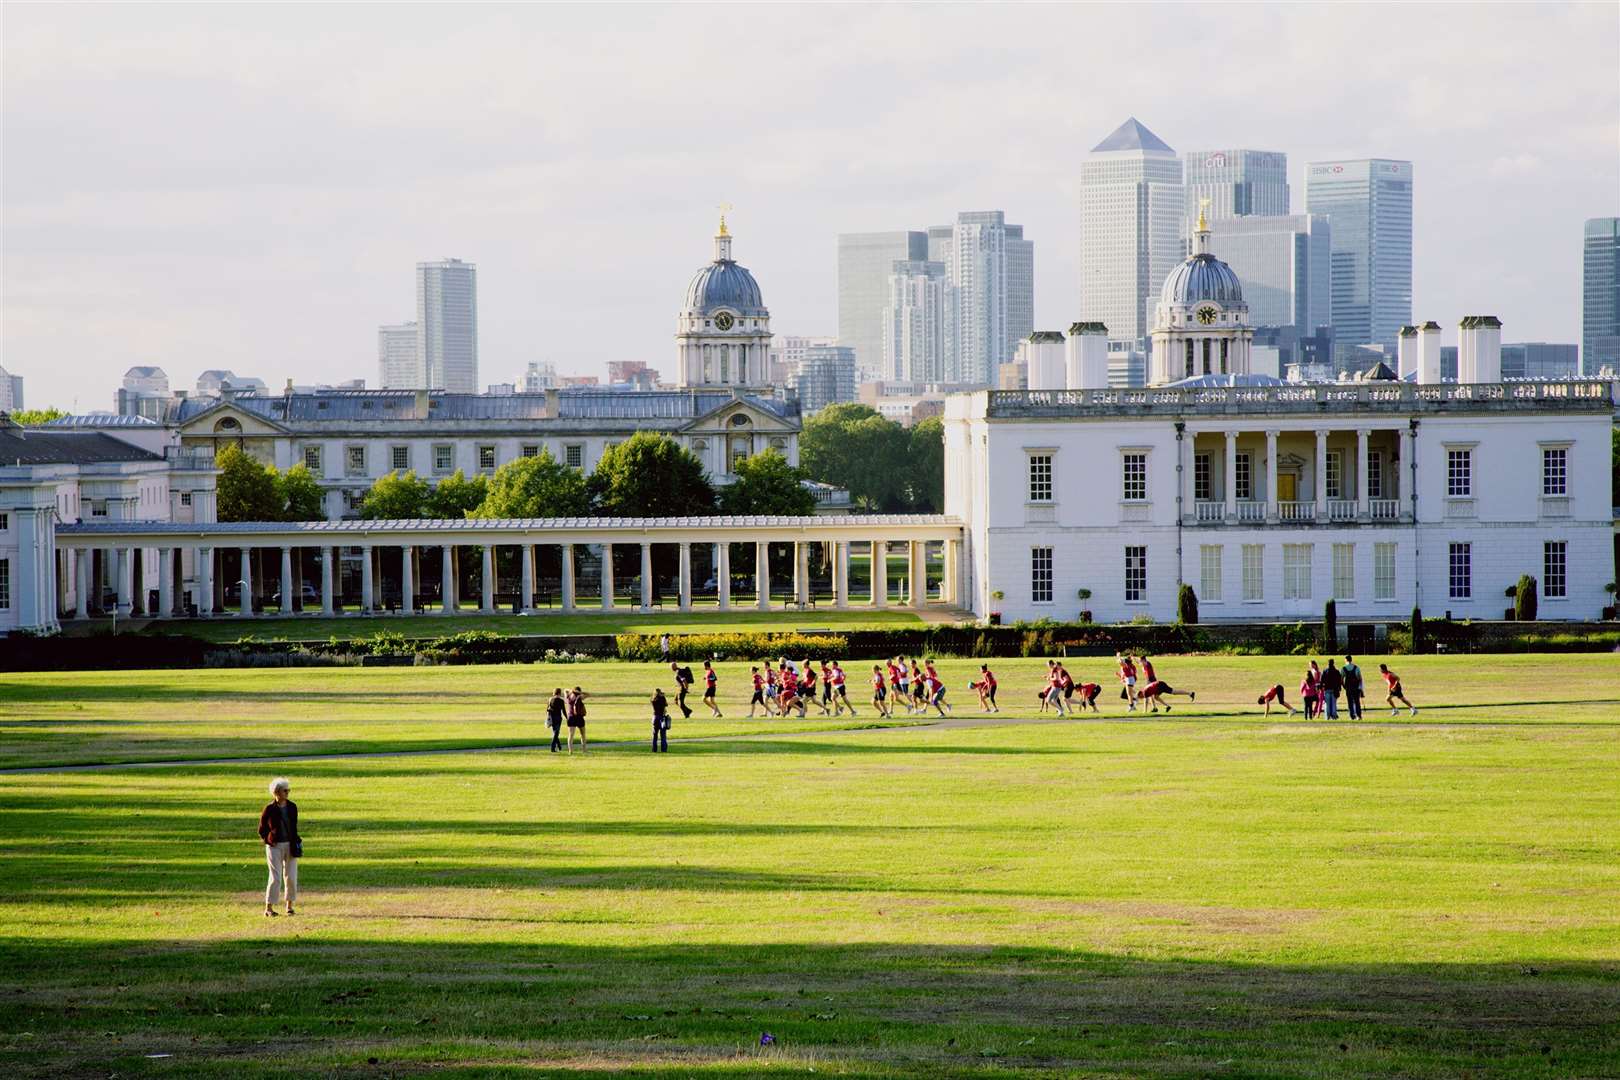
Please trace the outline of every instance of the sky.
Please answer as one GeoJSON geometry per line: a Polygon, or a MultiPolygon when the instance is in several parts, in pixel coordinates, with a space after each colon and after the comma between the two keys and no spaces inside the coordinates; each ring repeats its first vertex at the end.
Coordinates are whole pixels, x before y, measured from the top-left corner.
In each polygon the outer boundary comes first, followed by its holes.
{"type": "Polygon", "coordinates": [[[820,5],[29,5],[0,6],[3,82],[0,366],[25,377],[27,405],[106,410],[127,367],[156,363],[184,390],[208,367],[284,384],[376,379],[376,327],[414,318],[414,264],[453,255],[478,265],[481,383],[513,380],[531,360],[552,360],[563,373],[604,374],[607,360],[645,360],[672,375],[675,321],[690,276],[711,258],[717,204],[730,203],[736,257],[757,275],[777,334],[836,334],[836,235],[947,223],[958,210],[1003,209],[1036,245],[1036,328],[1062,328],[1078,318],[1078,174],[1085,152],[1132,114],[1179,151],[1239,146],[1288,153],[1295,212],[1303,210],[1306,162],[1383,156],[1415,162],[1415,316],[1453,329],[1463,314],[1499,314],[1507,340],[1579,341],[1581,222],[1620,213],[1620,5],[820,5]]]}

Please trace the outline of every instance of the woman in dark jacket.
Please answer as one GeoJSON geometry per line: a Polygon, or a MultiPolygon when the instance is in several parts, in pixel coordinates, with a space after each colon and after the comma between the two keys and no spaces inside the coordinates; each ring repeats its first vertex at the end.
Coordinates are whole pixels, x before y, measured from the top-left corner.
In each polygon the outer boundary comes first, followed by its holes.
{"type": "Polygon", "coordinates": [[[297,893],[297,861],[301,854],[301,841],[299,837],[296,805],[289,800],[290,782],[285,778],[279,777],[271,781],[269,789],[273,799],[260,814],[259,834],[266,848],[269,876],[265,897],[265,916],[277,916],[274,906],[284,891],[286,902],[286,915],[295,915],[294,906],[297,893]]]}

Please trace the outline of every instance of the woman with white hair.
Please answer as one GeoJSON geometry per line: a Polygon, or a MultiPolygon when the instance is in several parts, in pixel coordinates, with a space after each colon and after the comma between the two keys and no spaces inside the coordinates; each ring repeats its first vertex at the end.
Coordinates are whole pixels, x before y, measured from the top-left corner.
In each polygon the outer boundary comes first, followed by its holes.
{"type": "Polygon", "coordinates": [[[293,904],[297,893],[297,861],[301,854],[301,841],[298,834],[297,807],[289,798],[290,781],[282,776],[270,781],[269,790],[273,798],[260,815],[259,834],[266,847],[269,877],[265,895],[265,916],[270,917],[278,914],[274,907],[284,892],[286,903],[286,915],[295,915],[293,904]]]}

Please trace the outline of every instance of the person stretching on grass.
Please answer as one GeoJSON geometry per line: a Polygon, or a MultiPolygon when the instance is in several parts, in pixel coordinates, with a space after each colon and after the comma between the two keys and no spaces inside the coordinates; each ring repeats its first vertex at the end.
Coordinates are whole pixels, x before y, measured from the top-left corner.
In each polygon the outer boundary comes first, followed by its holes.
{"type": "Polygon", "coordinates": [[[1116,652],[1116,660],[1118,667],[1118,675],[1123,687],[1122,697],[1128,701],[1128,711],[1136,712],[1136,699],[1137,671],[1129,656],[1116,652]]]}
{"type": "Polygon", "coordinates": [[[707,705],[715,717],[723,717],[716,703],[717,681],[717,675],[712,666],[712,662],[706,659],[703,663],[705,686],[703,697],[703,703],[707,705]]]}
{"type": "Polygon", "coordinates": [[[883,669],[878,665],[874,665],[872,671],[872,678],[873,694],[872,703],[879,716],[887,718],[893,716],[886,701],[887,694],[883,669]]]}
{"type": "Polygon", "coordinates": [[[1096,703],[1102,688],[1100,684],[1086,682],[1079,684],[1077,689],[1080,696],[1080,704],[1074,711],[1082,711],[1088,707],[1095,713],[1101,713],[1096,703]]]}
{"type": "Polygon", "coordinates": [[[657,688],[650,700],[652,710],[652,749],[654,753],[668,752],[667,735],[671,722],[669,717],[667,700],[662,690],[657,688]]]}
{"type": "Polygon", "coordinates": [[[1285,687],[1281,684],[1275,684],[1266,691],[1262,696],[1257,699],[1257,703],[1265,706],[1265,715],[1270,716],[1271,704],[1274,700],[1279,706],[1286,709],[1290,717],[1297,711],[1285,701],[1285,687]]]}
{"type": "Polygon", "coordinates": [[[274,906],[284,893],[288,917],[296,914],[293,905],[297,897],[297,862],[301,855],[301,841],[298,830],[297,806],[289,800],[290,782],[285,778],[279,777],[271,781],[269,788],[272,800],[262,811],[258,831],[265,848],[269,874],[265,895],[265,917],[278,916],[274,906]]]}
{"type": "Polygon", "coordinates": [[[1384,664],[1380,664],[1379,669],[1387,688],[1386,702],[1391,708],[1391,716],[1397,715],[1399,710],[1395,705],[1396,700],[1409,708],[1410,714],[1415,716],[1417,709],[1404,695],[1400,678],[1397,674],[1393,672],[1384,664]]]}
{"type": "Polygon", "coordinates": [[[977,690],[981,705],[981,710],[996,713],[1000,711],[996,703],[996,695],[998,684],[994,674],[987,665],[981,664],[979,680],[972,687],[977,690]]]}
{"type": "Polygon", "coordinates": [[[586,716],[587,712],[585,700],[588,695],[577,685],[566,698],[568,737],[567,751],[570,756],[573,751],[573,743],[576,729],[579,735],[582,754],[588,752],[586,736],[586,716]]]}
{"type": "Polygon", "coordinates": [[[1171,704],[1163,699],[1169,696],[1188,696],[1190,700],[1195,700],[1195,691],[1176,691],[1167,683],[1162,680],[1155,679],[1144,686],[1138,696],[1138,700],[1147,702],[1151,707],[1151,711],[1156,713],[1161,704],[1165,712],[1171,711],[1171,704]]]}
{"type": "Polygon", "coordinates": [[[551,733],[551,753],[557,753],[562,749],[561,738],[561,730],[565,719],[566,704],[562,688],[557,687],[547,705],[547,723],[551,733]]]}

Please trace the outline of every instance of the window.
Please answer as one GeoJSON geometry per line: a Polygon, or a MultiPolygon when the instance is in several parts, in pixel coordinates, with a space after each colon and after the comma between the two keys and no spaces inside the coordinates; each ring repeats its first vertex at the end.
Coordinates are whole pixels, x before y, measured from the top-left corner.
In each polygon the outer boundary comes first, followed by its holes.
{"type": "Polygon", "coordinates": [[[6,532],[9,528],[9,515],[4,513],[0,513],[0,532],[6,532]]]}
{"type": "Polygon", "coordinates": [[[1567,494],[1567,447],[1543,447],[1543,464],[1542,495],[1547,496],[1563,496],[1567,494]]]}
{"type": "Polygon", "coordinates": [[[1326,498],[1335,500],[1342,499],[1343,455],[1342,451],[1329,451],[1326,460],[1326,498]]]}
{"type": "Polygon", "coordinates": [[[1194,454],[1194,499],[1198,501],[1207,501],[1211,499],[1211,454],[1194,454]]]}
{"type": "Polygon", "coordinates": [[[1252,455],[1248,453],[1241,453],[1236,455],[1235,462],[1235,497],[1240,500],[1249,500],[1253,499],[1252,478],[1252,455]]]}
{"type": "Polygon", "coordinates": [[[584,449],[583,444],[565,444],[564,451],[564,462],[567,467],[574,468],[583,468],[583,455],[584,449]]]}
{"type": "Polygon", "coordinates": [[[1122,467],[1123,483],[1122,498],[1127,501],[1144,501],[1147,497],[1147,454],[1142,452],[1127,452],[1122,455],[1122,467]]]}
{"type": "Polygon", "coordinates": [[[397,472],[407,471],[410,467],[410,449],[408,445],[396,445],[391,448],[391,469],[397,472]]]}
{"type": "Polygon", "coordinates": [[[1028,460],[1029,502],[1051,503],[1053,496],[1053,459],[1051,454],[1030,454],[1028,460]]]}
{"type": "Polygon", "coordinates": [[[1368,472],[1367,479],[1368,497],[1372,499],[1383,499],[1383,464],[1381,455],[1375,452],[1369,452],[1367,463],[1368,472]]]}
{"type": "Polygon", "coordinates": [[[105,500],[96,500],[91,503],[91,517],[106,517],[108,513],[107,504],[105,500]]]}
{"type": "Polygon", "coordinates": [[[303,450],[303,463],[307,470],[316,475],[320,475],[322,471],[322,448],[318,446],[305,446],[303,450]]]}
{"type": "Polygon", "coordinates": [[[448,444],[438,444],[433,447],[433,467],[435,473],[446,474],[451,473],[453,466],[453,446],[448,444]]]}
{"type": "Polygon", "coordinates": [[[182,492],[180,495],[180,505],[185,506],[193,506],[193,493],[189,492],[182,492]]]}
{"type": "Polygon", "coordinates": [[[1264,544],[1243,545],[1242,556],[1243,600],[1250,603],[1262,602],[1264,598],[1264,544]]]}
{"type": "Polygon", "coordinates": [[[366,474],[366,448],[362,446],[348,446],[346,450],[346,466],[347,474],[351,476],[361,476],[366,474]]]}
{"type": "Polygon", "coordinates": [[[1451,497],[1471,497],[1471,461],[1472,451],[1468,449],[1448,449],[1447,454],[1447,494],[1451,497]]]}
{"type": "Polygon", "coordinates": [[[1145,546],[1126,546],[1125,551],[1125,603],[1144,603],[1147,581],[1147,559],[1145,546]]]}
{"type": "Polygon", "coordinates": [[[1354,553],[1355,548],[1353,544],[1334,544],[1332,549],[1333,567],[1333,595],[1335,599],[1354,600],[1355,596],[1354,553]]]}
{"type": "Polygon", "coordinates": [[[1283,544],[1283,599],[1307,600],[1311,598],[1312,559],[1314,544],[1283,544]]]}
{"type": "Polygon", "coordinates": [[[1394,601],[1396,597],[1396,544],[1392,542],[1382,542],[1374,544],[1374,600],[1379,601],[1394,601]]]}
{"type": "Polygon", "coordinates": [[[1565,599],[1567,595],[1567,541],[1545,541],[1544,546],[1542,589],[1543,597],[1549,599],[1565,599]]]}
{"type": "Polygon", "coordinates": [[[10,573],[10,560],[0,560],[0,610],[9,610],[11,606],[10,573]]]}
{"type": "Polygon", "coordinates": [[[1202,602],[1217,603],[1222,601],[1222,559],[1223,547],[1219,545],[1201,545],[1200,550],[1200,578],[1198,594],[1202,602]]]}
{"type": "Polygon", "coordinates": [[[1471,599],[1471,544],[1464,542],[1454,542],[1449,545],[1449,597],[1454,600],[1463,599],[1471,599]]]}
{"type": "Polygon", "coordinates": [[[492,472],[496,466],[496,446],[486,444],[478,446],[478,469],[483,472],[492,472]]]}
{"type": "Polygon", "coordinates": [[[1033,547],[1031,551],[1031,600],[1035,603],[1051,603],[1053,599],[1053,547],[1033,547]]]}
{"type": "Polygon", "coordinates": [[[539,456],[539,446],[535,444],[524,444],[520,450],[521,457],[528,458],[533,458],[539,456]]]}

